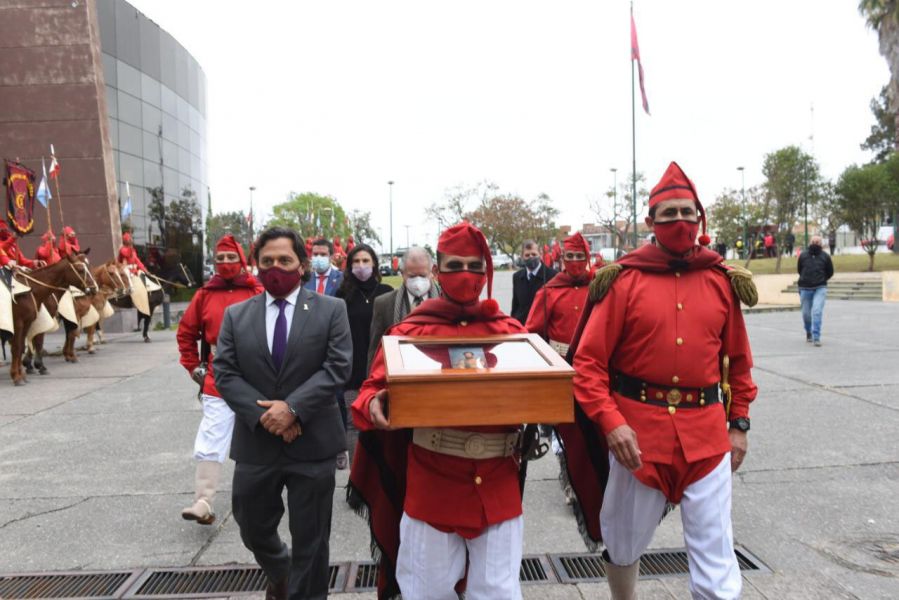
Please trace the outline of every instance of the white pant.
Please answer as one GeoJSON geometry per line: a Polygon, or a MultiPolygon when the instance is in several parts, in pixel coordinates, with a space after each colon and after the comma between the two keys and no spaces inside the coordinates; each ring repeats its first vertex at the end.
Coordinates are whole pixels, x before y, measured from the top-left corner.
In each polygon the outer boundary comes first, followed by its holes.
{"type": "Polygon", "coordinates": [[[223,463],[228,456],[232,437],[235,417],[233,412],[221,398],[202,393],[203,417],[195,439],[194,458],[201,461],[212,461],[223,463]]]}
{"type": "MultiPolygon", "coordinates": [[[[708,475],[686,487],[681,504],[681,514],[690,572],[690,589],[694,599],[735,599],[740,597],[742,584],[741,575],[734,551],[731,518],[731,465],[729,452],[717,467],[708,475]]],[[[610,454],[610,473],[600,516],[603,538],[612,563],[622,566],[633,564],[647,548],[664,511],[666,500],[661,492],[642,483],[610,454]]]]}
{"type": "Polygon", "coordinates": [[[403,513],[400,525],[400,541],[396,577],[404,600],[458,600],[453,586],[465,575],[467,547],[469,566],[465,600],[518,600],[522,598],[519,580],[523,538],[523,517],[519,516],[488,527],[479,537],[469,540],[453,533],[444,533],[403,513]]]}

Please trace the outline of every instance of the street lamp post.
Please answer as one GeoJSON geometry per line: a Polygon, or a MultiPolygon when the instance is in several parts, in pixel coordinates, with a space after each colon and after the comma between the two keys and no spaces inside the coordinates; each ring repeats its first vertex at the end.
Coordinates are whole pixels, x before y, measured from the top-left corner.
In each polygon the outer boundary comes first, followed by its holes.
{"type": "Polygon", "coordinates": [[[254,225],[255,217],[253,211],[253,193],[256,189],[255,185],[249,187],[250,197],[249,223],[250,229],[250,238],[249,242],[252,244],[254,237],[254,225]]]}
{"type": "Polygon", "coordinates": [[[390,259],[392,265],[393,256],[394,252],[393,235],[393,219],[392,196],[392,188],[394,183],[393,179],[388,181],[389,189],[389,226],[390,248],[390,259]]]}
{"type": "Polygon", "coordinates": [[[407,250],[410,246],[410,244],[409,235],[410,225],[406,224],[404,226],[406,230],[406,246],[407,250]]]}
{"type": "Polygon", "coordinates": [[[743,223],[743,231],[742,238],[744,251],[747,251],[748,220],[745,190],[745,167],[740,166],[736,168],[741,174],[741,196],[743,223]]]}
{"type": "Polygon", "coordinates": [[[609,169],[613,175],[613,210],[612,219],[613,231],[611,233],[613,237],[612,241],[616,259],[618,254],[618,241],[617,218],[617,168],[614,167],[609,169]]]}

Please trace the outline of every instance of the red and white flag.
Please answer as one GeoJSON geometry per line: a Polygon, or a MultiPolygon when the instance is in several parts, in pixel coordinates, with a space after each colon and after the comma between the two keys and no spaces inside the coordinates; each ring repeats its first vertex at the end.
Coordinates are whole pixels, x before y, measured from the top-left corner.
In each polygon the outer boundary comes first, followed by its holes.
{"type": "Polygon", "coordinates": [[[55,179],[58,177],[60,170],[60,166],[55,156],[55,151],[53,146],[51,143],[50,148],[51,162],[49,170],[49,176],[51,179],[55,179]]]}
{"type": "Polygon", "coordinates": [[[642,104],[645,112],[649,115],[650,113],[644,82],[644,73],[640,57],[640,55],[637,34],[633,13],[631,11],[631,49],[632,61],[636,59],[639,78],[639,82],[642,99],[642,104]]]}

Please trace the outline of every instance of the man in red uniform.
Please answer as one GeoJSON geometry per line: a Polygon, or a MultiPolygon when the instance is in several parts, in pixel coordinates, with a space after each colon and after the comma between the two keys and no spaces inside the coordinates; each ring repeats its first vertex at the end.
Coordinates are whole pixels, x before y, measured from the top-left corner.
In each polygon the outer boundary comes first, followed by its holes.
{"type": "Polygon", "coordinates": [[[32,269],[47,266],[44,260],[31,260],[22,254],[17,244],[16,235],[9,229],[4,221],[0,221],[0,267],[4,267],[11,269],[18,267],[24,267],[32,269]]]}
{"type": "MultiPolygon", "coordinates": [[[[758,391],[751,377],[751,353],[740,306],[741,297],[752,305],[754,292],[746,272],[726,267],[719,255],[695,244],[701,226],[700,244],[708,244],[704,211],[692,183],[673,162],[650,195],[647,225],[655,235],[656,244],[644,246],[601,270],[591,286],[589,310],[572,341],[575,397],[583,414],[597,426],[608,447],[607,457],[609,472],[604,494],[600,492],[599,530],[606,547],[607,575],[613,599],[634,599],[640,557],[648,545],[668,502],[680,505],[694,598],[739,598],[742,580],[734,552],[731,519],[731,473],[741,465],[746,453],[749,406],[758,391]]],[[[574,490],[590,504],[591,494],[578,482],[574,490]]],[[[586,446],[586,452],[595,452],[602,439],[586,446]]],[[[576,448],[563,433],[567,453],[576,448]]],[[[577,467],[569,463],[568,474],[577,477],[577,467]]],[[[597,515],[583,515],[589,521],[597,515]]]]}
{"type": "Polygon", "coordinates": [[[525,325],[527,331],[542,335],[561,356],[565,356],[579,320],[586,304],[589,280],[589,263],[590,251],[589,244],[580,233],[575,233],[564,240],[564,250],[560,252],[563,270],[538,290],[525,325]]]}
{"type": "Polygon", "coordinates": [[[147,269],[140,259],[136,250],[133,245],[133,239],[130,232],[125,232],[122,236],[123,246],[119,249],[118,256],[118,263],[127,264],[133,273],[142,271],[147,273],[147,269]]]}
{"type": "MultiPolygon", "coordinates": [[[[348,500],[357,511],[369,513],[374,540],[382,551],[379,598],[389,598],[401,592],[406,600],[457,598],[453,587],[464,577],[468,561],[466,597],[470,600],[505,600],[521,598],[519,582],[523,527],[518,459],[510,449],[510,439],[517,437],[515,426],[456,429],[421,429],[379,432],[390,428],[384,353],[379,349],[374,357],[370,373],[352,407],[353,420],[361,433],[352,467],[348,500]],[[492,448],[477,458],[452,444],[468,438],[476,430],[492,448]],[[432,442],[435,431],[440,433],[439,442],[432,442]]],[[[492,297],[492,260],[484,234],[466,222],[447,229],[438,240],[435,274],[441,286],[441,297],[427,300],[400,322],[388,329],[386,335],[469,337],[524,332],[519,322],[501,312],[492,297]],[[486,284],[489,298],[482,302],[478,299],[486,284]]]]}
{"type": "Polygon", "coordinates": [[[56,248],[56,239],[52,231],[47,231],[42,237],[42,243],[36,250],[35,259],[44,261],[49,265],[54,264],[60,260],[60,255],[56,248]]]}
{"type": "Polygon", "coordinates": [[[80,252],[80,245],[75,230],[69,226],[65,226],[62,231],[62,235],[59,240],[59,253],[62,258],[70,254],[76,254],[80,252]]]}
{"type": "Polygon", "coordinates": [[[245,300],[263,291],[261,284],[249,273],[242,247],[229,233],[218,241],[215,248],[215,274],[194,296],[179,324],[177,335],[181,363],[201,387],[200,397],[203,409],[203,417],[195,440],[194,457],[198,462],[195,477],[195,499],[193,505],[182,510],[182,518],[206,525],[213,523],[215,518],[212,502],[218,486],[222,464],[228,456],[234,424],[234,414],[222,398],[215,385],[212,367],[213,355],[225,309],[229,306],[245,300]],[[202,354],[196,349],[199,340],[202,354]]]}

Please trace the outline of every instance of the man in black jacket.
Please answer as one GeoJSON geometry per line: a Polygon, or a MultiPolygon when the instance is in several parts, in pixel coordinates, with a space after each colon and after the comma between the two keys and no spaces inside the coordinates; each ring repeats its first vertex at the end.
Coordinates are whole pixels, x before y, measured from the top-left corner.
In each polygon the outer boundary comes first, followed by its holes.
{"type": "Polygon", "coordinates": [[[817,235],[812,237],[808,249],[802,252],[797,263],[799,278],[798,284],[802,310],[802,314],[806,335],[806,341],[812,343],[816,346],[821,346],[820,337],[823,313],[827,290],[827,282],[833,275],[834,271],[830,256],[823,252],[822,237],[817,235]]]}
{"type": "Polygon", "coordinates": [[[523,324],[526,323],[535,295],[540,288],[557,274],[555,270],[542,264],[540,257],[540,251],[536,242],[532,240],[527,240],[523,243],[522,256],[525,267],[513,274],[513,297],[510,315],[523,324]]]}

